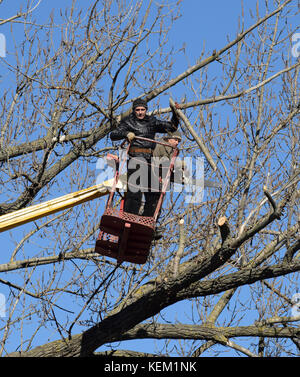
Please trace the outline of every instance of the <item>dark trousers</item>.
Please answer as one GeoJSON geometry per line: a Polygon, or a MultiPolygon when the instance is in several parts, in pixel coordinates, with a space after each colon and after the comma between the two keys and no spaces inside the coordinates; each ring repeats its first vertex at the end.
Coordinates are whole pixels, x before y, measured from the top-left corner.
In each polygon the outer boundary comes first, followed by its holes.
{"type": "Polygon", "coordinates": [[[125,213],[127,212],[138,215],[142,202],[143,195],[144,195],[145,201],[144,208],[141,216],[153,217],[160,197],[159,184],[158,182],[152,182],[155,178],[152,173],[151,164],[151,157],[146,158],[141,156],[136,156],[128,160],[127,169],[127,191],[124,206],[125,213]]]}

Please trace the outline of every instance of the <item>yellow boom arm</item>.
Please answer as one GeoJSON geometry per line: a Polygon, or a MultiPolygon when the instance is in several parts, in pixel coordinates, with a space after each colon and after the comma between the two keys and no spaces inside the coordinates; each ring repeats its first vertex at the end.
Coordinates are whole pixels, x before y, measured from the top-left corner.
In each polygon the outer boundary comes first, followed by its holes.
{"type": "MultiPolygon", "coordinates": [[[[70,208],[85,202],[108,195],[112,186],[114,179],[111,179],[104,182],[83,190],[72,193],[35,205],[9,213],[0,217],[0,232],[5,231],[29,222],[65,209],[70,208]]],[[[125,181],[121,175],[116,188],[124,189],[126,182],[126,178],[125,181]]]]}

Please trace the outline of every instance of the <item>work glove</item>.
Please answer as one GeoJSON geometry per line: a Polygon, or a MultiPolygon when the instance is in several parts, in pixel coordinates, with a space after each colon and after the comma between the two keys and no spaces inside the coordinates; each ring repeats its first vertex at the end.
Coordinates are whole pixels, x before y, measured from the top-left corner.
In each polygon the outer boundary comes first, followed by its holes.
{"type": "Polygon", "coordinates": [[[127,135],[127,138],[130,143],[131,143],[134,138],[135,138],[135,134],[133,132],[129,132],[127,135]]]}
{"type": "MultiPolygon", "coordinates": [[[[181,109],[181,105],[179,103],[175,102],[175,108],[177,109],[181,109]]],[[[174,108],[172,108],[172,109],[173,116],[176,116],[177,118],[177,114],[174,108]]]]}

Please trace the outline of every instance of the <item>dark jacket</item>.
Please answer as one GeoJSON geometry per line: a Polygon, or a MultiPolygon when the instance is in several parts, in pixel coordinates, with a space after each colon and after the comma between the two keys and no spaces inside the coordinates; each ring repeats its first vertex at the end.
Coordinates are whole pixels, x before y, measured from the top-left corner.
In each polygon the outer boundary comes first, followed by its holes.
{"type": "MultiPolygon", "coordinates": [[[[134,113],[131,113],[130,115],[122,120],[114,131],[111,132],[110,137],[112,141],[124,139],[129,132],[133,132],[137,136],[139,136],[151,139],[155,139],[155,133],[164,133],[173,132],[177,130],[178,126],[178,121],[177,117],[173,115],[171,121],[165,121],[157,119],[154,115],[146,115],[144,119],[142,120],[137,119],[134,113]]],[[[149,148],[154,149],[156,144],[151,142],[134,139],[130,145],[136,147],[149,148]]]]}

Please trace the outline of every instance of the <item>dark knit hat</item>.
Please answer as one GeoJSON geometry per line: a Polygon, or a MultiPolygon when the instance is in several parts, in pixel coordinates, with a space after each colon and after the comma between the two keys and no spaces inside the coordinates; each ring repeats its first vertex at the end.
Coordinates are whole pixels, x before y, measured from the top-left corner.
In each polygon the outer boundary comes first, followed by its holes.
{"type": "Polygon", "coordinates": [[[134,101],[133,102],[132,107],[133,111],[135,108],[140,106],[145,108],[148,109],[147,102],[147,101],[141,98],[139,98],[134,101]]]}
{"type": "Polygon", "coordinates": [[[180,131],[176,130],[176,131],[171,133],[171,132],[164,136],[163,139],[167,140],[172,138],[177,139],[181,141],[182,139],[180,131]]]}

